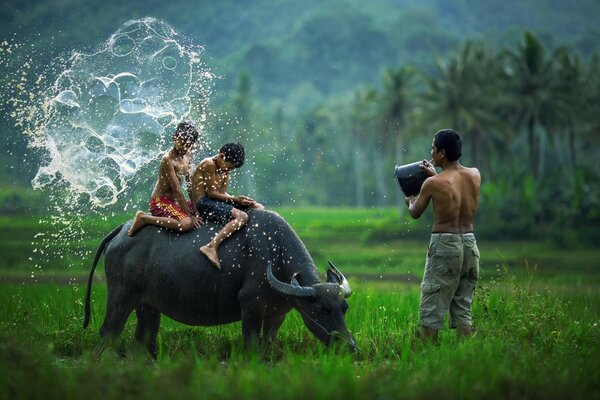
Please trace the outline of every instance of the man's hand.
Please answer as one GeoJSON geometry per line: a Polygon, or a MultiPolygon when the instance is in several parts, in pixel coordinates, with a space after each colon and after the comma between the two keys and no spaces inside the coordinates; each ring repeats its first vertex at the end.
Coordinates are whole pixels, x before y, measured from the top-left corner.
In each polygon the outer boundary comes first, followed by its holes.
{"type": "Polygon", "coordinates": [[[412,196],[405,197],[405,204],[410,207],[411,204],[415,202],[416,199],[414,195],[410,195],[412,196]]]}
{"type": "Polygon", "coordinates": [[[194,229],[199,228],[203,223],[203,221],[201,217],[194,215],[190,217],[191,218],[194,229]]]}
{"type": "Polygon", "coordinates": [[[423,160],[420,166],[422,170],[423,170],[430,176],[434,176],[438,173],[436,173],[434,165],[430,162],[432,161],[424,160],[423,160]]]}

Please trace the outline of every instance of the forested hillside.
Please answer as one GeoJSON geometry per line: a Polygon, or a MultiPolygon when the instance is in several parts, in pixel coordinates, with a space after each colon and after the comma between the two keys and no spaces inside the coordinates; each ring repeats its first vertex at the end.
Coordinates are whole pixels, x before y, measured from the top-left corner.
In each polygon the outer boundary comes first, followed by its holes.
{"type": "Polygon", "coordinates": [[[544,44],[552,47],[562,44],[571,45],[584,55],[589,55],[597,48],[600,32],[594,17],[600,14],[600,3],[592,0],[569,1],[565,0],[492,0],[488,1],[466,0],[448,2],[441,0],[381,0],[365,1],[345,0],[321,1],[265,0],[208,2],[136,0],[125,2],[113,0],[85,2],[74,0],[61,0],[49,2],[7,0],[0,7],[0,35],[8,37],[16,33],[20,41],[36,43],[38,59],[43,62],[59,53],[76,49],[92,48],[103,41],[128,19],[152,16],[165,21],[196,42],[206,46],[206,55],[210,56],[218,74],[226,76],[221,82],[221,89],[232,88],[239,72],[246,69],[255,83],[256,94],[265,99],[274,97],[288,99],[297,87],[300,92],[308,85],[318,94],[327,95],[351,90],[367,82],[377,83],[384,67],[396,67],[409,63],[431,68],[436,57],[456,52],[465,38],[482,38],[491,46],[513,45],[525,28],[538,33],[544,44]]]}
{"type": "MultiPolygon", "coordinates": [[[[491,234],[501,237],[552,238],[562,244],[572,245],[593,238],[600,222],[600,180],[597,168],[600,123],[597,107],[600,102],[600,35],[595,16],[600,14],[598,1],[493,0],[482,2],[471,0],[448,2],[440,0],[308,1],[186,2],[130,1],[125,3],[112,0],[83,6],[74,0],[50,2],[4,2],[0,9],[0,32],[11,43],[23,43],[2,65],[5,77],[19,72],[21,55],[31,54],[31,71],[44,70],[54,57],[74,49],[94,49],[127,20],[150,15],[165,21],[195,43],[203,44],[216,80],[206,124],[208,147],[199,157],[217,149],[225,141],[241,141],[248,149],[249,161],[236,176],[232,190],[250,194],[271,205],[340,205],[364,207],[398,205],[402,208],[403,198],[392,177],[394,165],[427,158],[433,133],[440,128],[453,127],[464,135],[463,162],[481,169],[483,180],[480,219],[491,234]]],[[[46,196],[25,191],[46,155],[26,150],[27,139],[8,117],[2,121],[2,154],[6,166],[1,173],[0,214],[40,211],[46,196]]],[[[140,186],[128,194],[127,203],[144,208],[155,177],[155,163],[138,172],[140,186]]]]}

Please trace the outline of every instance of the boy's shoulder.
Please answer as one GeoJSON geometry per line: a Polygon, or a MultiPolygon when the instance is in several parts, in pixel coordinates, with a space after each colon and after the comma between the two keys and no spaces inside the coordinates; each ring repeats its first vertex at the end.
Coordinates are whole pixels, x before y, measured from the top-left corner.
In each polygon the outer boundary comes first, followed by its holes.
{"type": "Polygon", "coordinates": [[[212,168],[216,167],[216,165],[212,157],[207,157],[200,161],[199,165],[198,163],[198,168],[203,168],[201,169],[208,168],[212,168]]]}
{"type": "Polygon", "coordinates": [[[170,150],[167,150],[162,156],[161,160],[164,161],[170,161],[174,160],[175,157],[170,150]]]}

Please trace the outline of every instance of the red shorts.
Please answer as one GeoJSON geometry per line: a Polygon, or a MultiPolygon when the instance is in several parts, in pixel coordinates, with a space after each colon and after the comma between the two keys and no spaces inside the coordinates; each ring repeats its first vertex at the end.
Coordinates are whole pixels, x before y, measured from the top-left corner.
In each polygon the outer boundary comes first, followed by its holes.
{"type": "MultiPolygon", "coordinates": [[[[165,197],[158,196],[150,199],[149,206],[150,211],[153,216],[162,217],[167,217],[175,219],[179,221],[189,217],[179,206],[177,202],[165,197]]],[[[192,204],[189,200],[187,203],[191,211],[192,207],[192,204]]]]}

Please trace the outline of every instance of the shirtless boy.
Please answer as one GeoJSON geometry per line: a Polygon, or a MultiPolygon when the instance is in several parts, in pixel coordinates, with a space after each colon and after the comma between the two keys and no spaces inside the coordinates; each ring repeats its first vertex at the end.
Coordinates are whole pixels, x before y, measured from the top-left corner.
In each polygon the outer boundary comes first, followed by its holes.
{"type": "Polygon", "coordinates": [[[423,336],[437,343],[439,330],[443,328],[444,316],[449,309],[450,314],[449,327],[458,329],[459,336],[469,336],[472,332],[471,308],[475,287],[478,279],[480,255],[473,231],[473,221],[478,207],[480,183],[480,172],[475,168],[468,168],[460,165],[461,141],[459,134],[452,129],[444,129],[437,132],[434,137],[431,152],[433,164],[425,160],[421,166],[430,177],[425,180],[418,197],[412,196],[405,198],[410,215],[417,220],[432,201],[435,216],[429,245],[421,291],[419,315],[419,324],[423,329],[423,336]],[[443,170],[440,174],[436,174],[434,166],[439,166],[443,170]]]}
{"type": "Polygon", "coordinates": [[[191,150],[198,137],[198,132],[192,123],[186,122],[180,122],[173,135],[174,144],[173,148],[163,155],[160,165],[158,179],[153,191],[149,205],[151,214],[146,214],[142,211],[138,211],[128,233],[131,237],[140,229],[147,225],[154,225],[167,228],[181,232],[186,232],[198,227],[203,222],[197,215],[194,205],[186,200],[181,188],[182,180],[186,180],[189,192],[191,187],[190,178],[192,155],[191,150]]]}
{"type": "Polygon", "coordinates": [[[222,146],[217,155],[202,160],[196,169],[192,177],[192,199],[201,217],[206,221],[211,221],[225,224],[223,227],[209,243],[200,247],[200,251],[208,258],[215,267],[220,269],[220,263],[217,250],[222,241],[244,226],[248,220],[248,214],[242,210],[250,208],[259,209],[265,209],[262,205],[247,196],[233,196],[227,193],[227,187],[231,171],[242,166],[245,160],[245,149],[239,144],[229,143],[222,146]]]}

